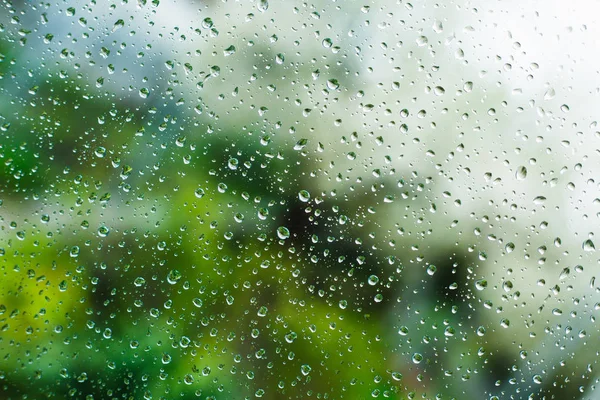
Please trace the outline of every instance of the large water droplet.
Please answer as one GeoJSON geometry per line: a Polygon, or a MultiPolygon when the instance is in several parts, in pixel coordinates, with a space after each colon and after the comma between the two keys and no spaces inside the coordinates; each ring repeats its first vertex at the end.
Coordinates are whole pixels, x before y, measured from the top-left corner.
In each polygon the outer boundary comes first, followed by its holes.
{"type": "Polygon", "coordinates": [[[284,240],[289,238],[290,237],[290,233],[289,229],[283,226],[279,226],[281,227],[277,228],[277,235],[280,239],[284,240]]]}
{"type": "Polygon", "coordinates": [[[526,179],[527,175],[527,168],[524,166],[520,166],[517,170],[515,176],[517,180],[522,180],[526,179]]]}

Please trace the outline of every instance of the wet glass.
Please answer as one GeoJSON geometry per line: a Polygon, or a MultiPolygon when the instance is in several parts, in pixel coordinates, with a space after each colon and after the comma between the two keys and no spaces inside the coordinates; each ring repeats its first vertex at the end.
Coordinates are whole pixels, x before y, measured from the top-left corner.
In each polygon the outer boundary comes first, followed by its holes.
{"type": "Polygon", "coordinates": [[[594,2],[383,1],[379,2],[327,1],[70,0],[53,2],[1,0],[0,13],[0,398],[153,399],[368,399],[598,399],[598,375],[600,287],[595,278],[600,263],[595,247],[600,211],[600,157],[598,44],[600,7],[594,2]]]}

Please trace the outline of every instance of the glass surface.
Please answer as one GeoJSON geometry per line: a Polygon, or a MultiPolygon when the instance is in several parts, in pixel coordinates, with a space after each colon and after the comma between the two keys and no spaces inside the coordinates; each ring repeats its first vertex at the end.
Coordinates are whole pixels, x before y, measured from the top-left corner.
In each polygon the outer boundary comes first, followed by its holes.
{"type": "Polygon", "coordinates": [[[600,284],[595,279],[600,263],[595,246],[600,213],[599,44],[598,3],[593,1],[369,1],[208,1],[188,0],[50,1],[1,0],[0,11],[0,399],[254,399],[598,399],[600,284]]]}

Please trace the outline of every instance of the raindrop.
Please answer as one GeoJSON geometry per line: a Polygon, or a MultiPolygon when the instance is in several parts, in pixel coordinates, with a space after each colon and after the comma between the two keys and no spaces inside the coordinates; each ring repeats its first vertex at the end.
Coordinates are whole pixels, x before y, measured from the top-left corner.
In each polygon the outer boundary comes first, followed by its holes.
{"type": "Polygon", "coordinates": [[[98,236],[103,237],[107,237],[110,231],[109,228],[103,225],[104,226],[100,226],[97,231],[98,235],[98,236]]]}
{"type": "Polygon", "coordinates": [[[228,47],[224,50],[224,55],[226,56],[230,56],[236,53],[236,47],[232,45],[228,47]]]}
{"type": "Polygon", "coordinates": [[[307,364],[305,364],[301,366],[301,371],[302,375],[307,376],[311,371],[311,367],[307,364]]]}
{"type": "Polygon", "coordinates": [[[284,240],[289,238],[290,237],[290,233],[289,229],[283,226],[281,226],[277,228],[277,235],[279,238],[280,239],[284,240]]]}
{"type": "Polygon", "coordinates": [[[299,200],[306,203],[307,202],[310,200],[310,193],[306,190],[300,190],[298,194],[299,200]]]}
{"type": "Polygon", "coordinates": [[[475,281],[475,286],[477,290],[481,291],[485,289],[488,285],[488,284],[487,280],[483,279],[481,279],[475,281]]]}
{"type": "Polygon", "coordinates": [[[527,168],[524,166],[519,166],[517,170],[515,175],[517,180],[524,180],[527,176],[527,168]]]}
{"type": "Polygon", "coordinates": [[[304,138],[298,140],[294,146],[294,150],[298,151],[303,150],[306,146],[308,142],[308,140],[304,138]]]}
{"type": "Polygon", "coordinates": [[[178,270],[174,269],[169,272],[167,276],[167,281],[168,283],[173,285],[177,283],[182,277],[182,275],[178,270]]]}
{"type": "Polygon", "coordinates": [[[234,170],[238,169],[239,162],[237,158],[230,158],[228,161],[228,165],[229,169],[234,170]]]}
{"type": "Polygon", "coordinates": [[[340,86],[340,85],[337,79],[329,79],[327,82],[327,86],[329,90],[337,90],[340,86]]]}
{"type": "Polygon", "coordinates": [[[535,205],[543,205],[546,200],[546,197],[542,196],[536,196],[533,201],[535,205]]]}
{"type": "Polygon", "coordinates": [[[203,189],[201,188],[197,188],[195,191],[195,197],[199,199],[203,197],[204,197],[205,193],[203,189]]]}
{"type": "Polygon", "coordinates": [[[257,7],[260,12],[266,12],[269,7],[269,4],[267,0],[259,0],[257,7]]]}
{"type": "Polygon", "coordinates": [[[544,100],[550,100],[554,98],[556,94],[555,90],[553,88],[549,88],[545,93],[544,96],[544,100]]]}

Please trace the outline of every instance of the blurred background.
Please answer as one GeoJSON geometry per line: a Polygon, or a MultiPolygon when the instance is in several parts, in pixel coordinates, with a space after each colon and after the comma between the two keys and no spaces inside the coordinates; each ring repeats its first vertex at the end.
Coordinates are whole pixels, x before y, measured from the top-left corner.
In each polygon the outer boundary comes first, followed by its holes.
{"type": "Polygon", "coordinates": [[[594,388],[598,384],[600,284],[594,279],[600,264],[595,247],[600,205],[600,134],[596,120],[599,99],[597,2],[389,1],[353,2],[142,0],[41,2],[1,0],[0,19],[0,398],[155,399],[368,399],[600,399],[594,388]]]}

